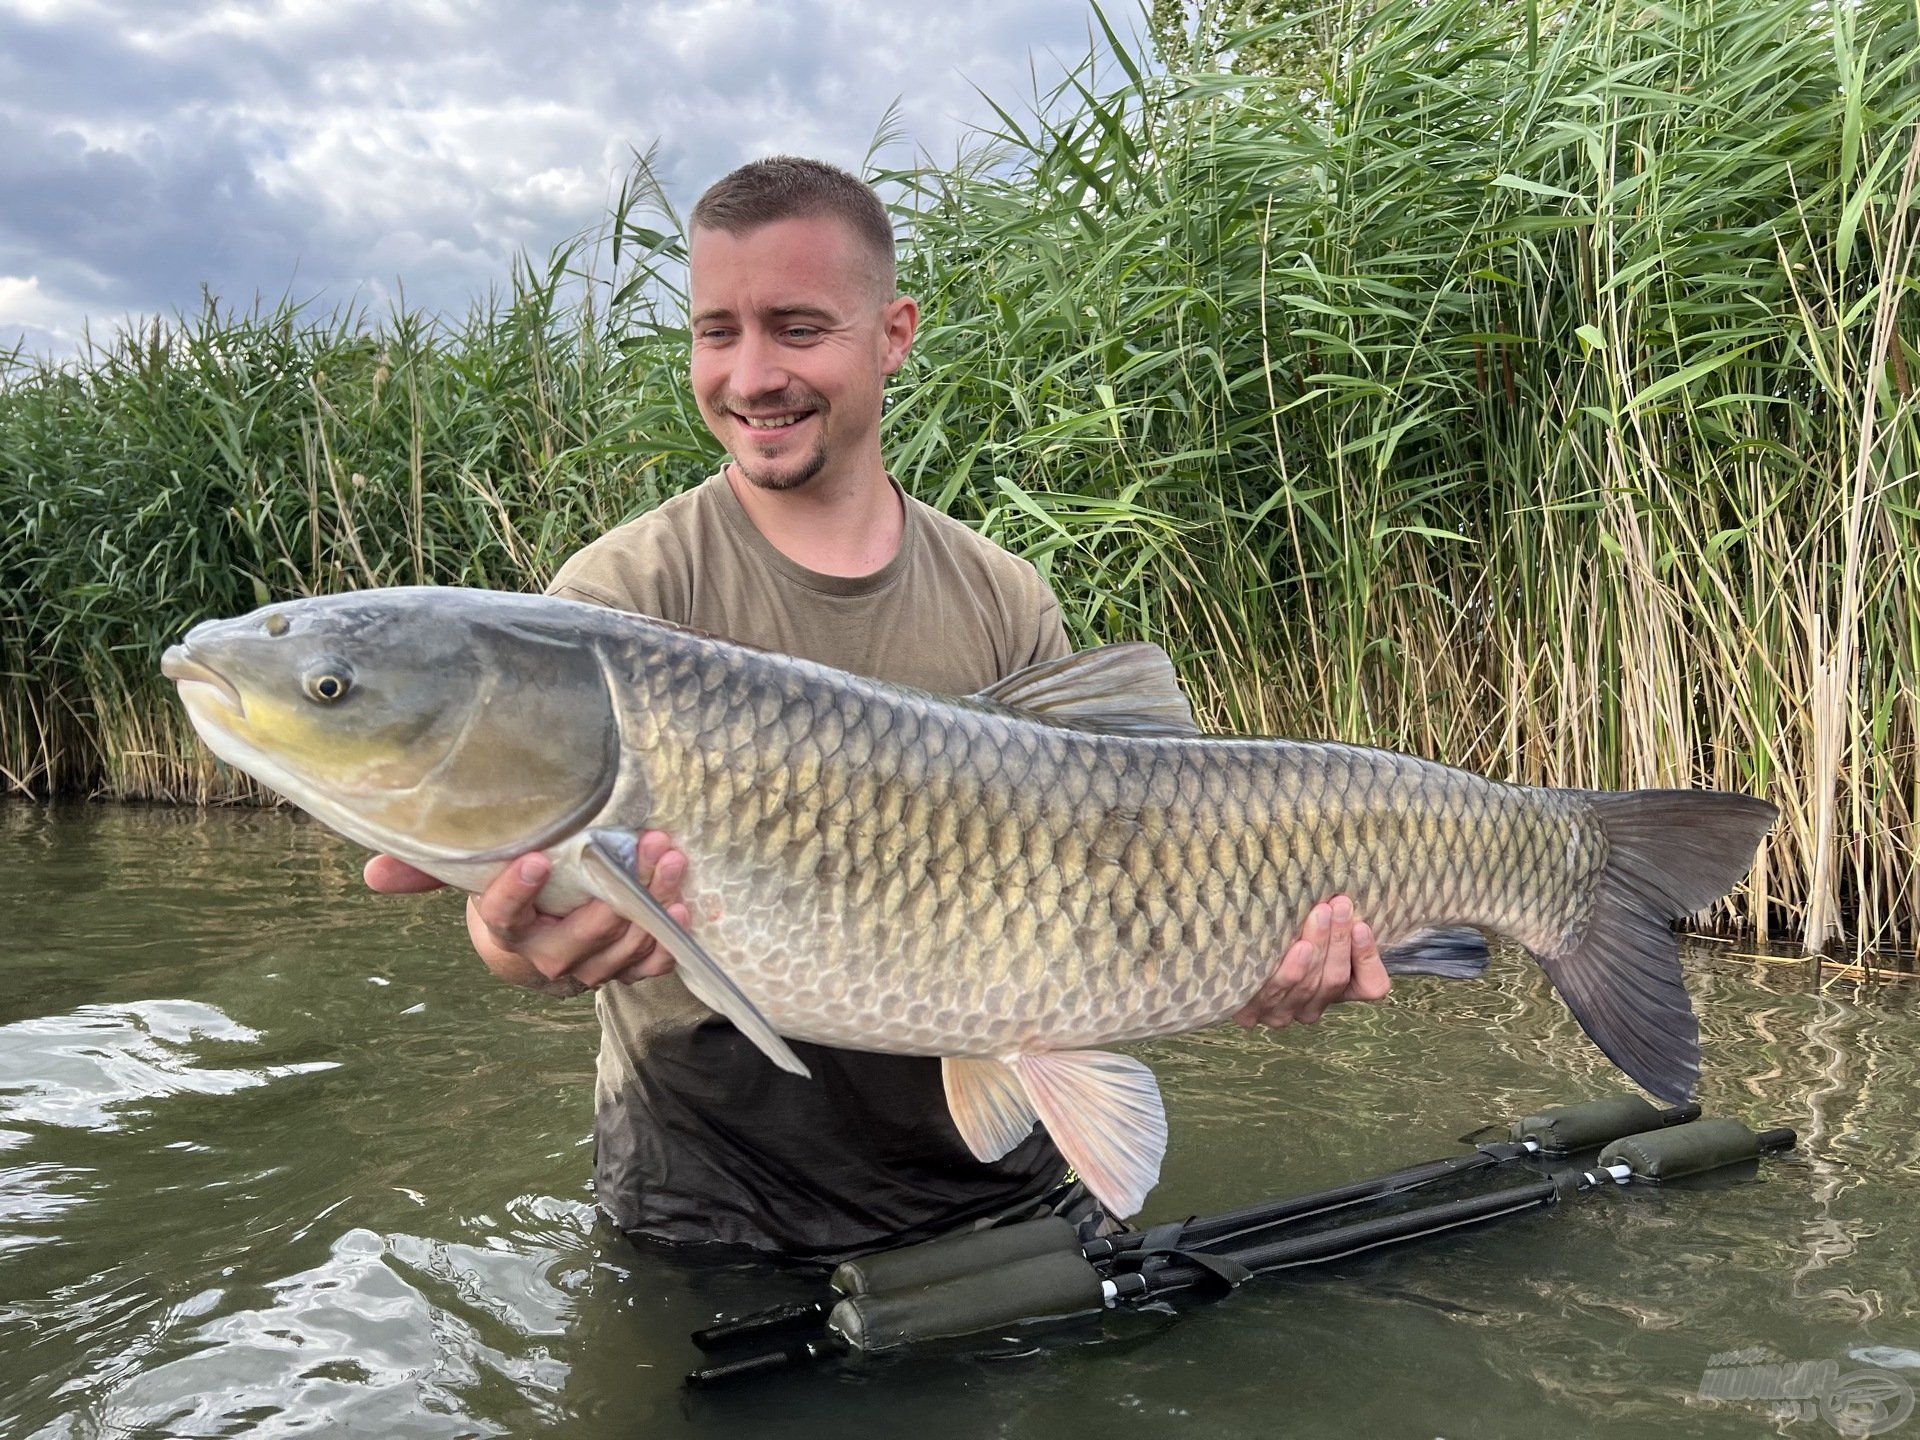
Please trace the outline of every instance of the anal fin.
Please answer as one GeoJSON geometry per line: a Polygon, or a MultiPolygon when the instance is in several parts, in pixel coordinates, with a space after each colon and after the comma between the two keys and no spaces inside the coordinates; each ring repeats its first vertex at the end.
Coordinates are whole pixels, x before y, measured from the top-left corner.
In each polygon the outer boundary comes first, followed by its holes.
{"type": "Polygon", "coordinates": [[[1490,956],[1486,939],[1477,929],[1466,927],[1446,927],[1421,931],[1382,951],[1380,958],[1389,975],[1427,974],[1456,979],[1477,979],[1486,969],[1490,956]]]}

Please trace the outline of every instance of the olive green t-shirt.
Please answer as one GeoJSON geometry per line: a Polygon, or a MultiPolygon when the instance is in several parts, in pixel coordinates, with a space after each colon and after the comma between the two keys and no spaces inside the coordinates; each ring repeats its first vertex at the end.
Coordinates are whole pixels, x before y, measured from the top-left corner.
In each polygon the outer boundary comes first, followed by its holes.
{"type": "MultiPolygon", "coordinates": [[[[797,1255],[828,1257],[919,1239],[1036,1197],[1060,1179],[1065,1164],[1041,1130],[998,1163],[974,1159],[949,1119],[938,1060],[794,1045],[813,1073],[808,1080],[781,1071],[670,975],[597,992],[602,1033],[596,1096],[596,1185],[599,1202],[622,1228],[662,1239],[737,1243],[797,1255]]],[[[1055,599],[1033,566],[898,489],[905,520],[899,553],[879,571],[850,579],[813,572],[782,554],[759,532],[722,472],[582,548],[558,572],[548,593],[648,615],[869,677],[962,696],[1026,666],[1070,652],[1055,599]]],[[[689,874],[685,890],[697,897],[699,876],[689,874]]]]}

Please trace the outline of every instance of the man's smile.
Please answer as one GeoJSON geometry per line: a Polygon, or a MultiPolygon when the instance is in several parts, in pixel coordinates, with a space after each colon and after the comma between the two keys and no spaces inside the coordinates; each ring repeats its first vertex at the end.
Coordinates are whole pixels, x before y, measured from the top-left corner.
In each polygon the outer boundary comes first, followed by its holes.
{"type": "Polygon", "coordinates": [[[749,430],[774,435],[792,431],[814,414],[814,410],[802,410],[764,416],[755,416],[733,411],[733,417],[749,430]]]}

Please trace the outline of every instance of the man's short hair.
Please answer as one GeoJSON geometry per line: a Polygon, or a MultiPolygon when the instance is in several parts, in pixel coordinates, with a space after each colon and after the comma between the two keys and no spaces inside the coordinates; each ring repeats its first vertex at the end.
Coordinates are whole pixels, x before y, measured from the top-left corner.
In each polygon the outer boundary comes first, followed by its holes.
{"type": "Polygon", "coordinates": [[[774,156],[742,165],[706,189],[691,213],[691,229],[709,228],[736,236],[780,220],[826,216],[838,219],[848,227],[872,258],[877,286],[888,300],[896,293],[895,239],[891,223],[881,199],[869,185],[847,172],[825,162],[794,156],[774,156]]]}

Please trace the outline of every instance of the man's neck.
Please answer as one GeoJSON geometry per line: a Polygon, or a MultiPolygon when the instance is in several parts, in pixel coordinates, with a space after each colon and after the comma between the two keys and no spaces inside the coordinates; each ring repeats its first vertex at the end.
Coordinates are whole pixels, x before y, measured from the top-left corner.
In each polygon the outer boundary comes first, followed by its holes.
{"type": "Polygon", "coordinates": [[[795,490],[769,491],[753,485],[730,460],[723,476],[756,528],[783,555],[810,570],[831,576],[860,577],[880,570],[898,554],[904,531],[904,509],[883,467],[876,463],[849,477],[820,476],[795,490]]]}

